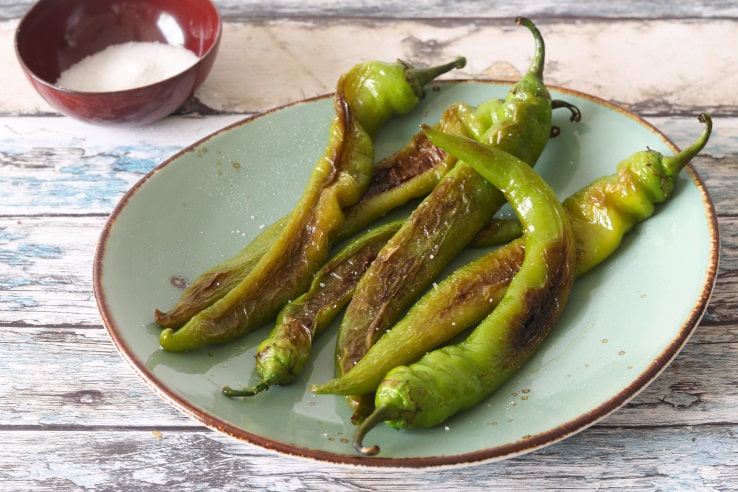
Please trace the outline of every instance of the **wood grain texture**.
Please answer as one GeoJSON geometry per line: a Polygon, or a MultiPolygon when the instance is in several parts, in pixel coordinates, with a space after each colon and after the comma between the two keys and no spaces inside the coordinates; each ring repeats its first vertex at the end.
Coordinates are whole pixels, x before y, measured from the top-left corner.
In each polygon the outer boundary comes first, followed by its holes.
{"type": "MultiPolygon", "coordinates": [[[[423,66],[450,60],[461,54],[468,58],[467,66],[443,77],[516,80],[527,67],[532,53],[532,41],[529,33],[510,21],[503,23],[479,19],[451,20],[441,23],[424,20],[352,19],[277,20],[225,23],[220,51],[211,74],[188,107],[195,112],[248,114],[333,91],[337,77],[359,60],[399,58],[423,66]]],[[[724,45],[726,39],[738,39],[738,23],[721,19],[587,21],[549,19],[539,23],[547,44],[546,80],[548,84],[586,92],[611,100],[641,115],[683,115],[698,106],[716,116],[736,114],[735,99],[723,97],[738,85],[738,73],[724,68],[738,65],[738,51],[701,48],[724,45]]],[[[0,73],[0,82],[9,97],[0,99],[0,114],[57,114],[33,90],[23,76],[11,48],[13,25],[0,26],[0,63],[10,69],[0,73]]]]}
{"type": "MultiPolygon", "coordinates": [[[[728,0],[664,2],[656,2],[645,0],[618,2],[599,0],[584,2],[569,0],[550,2],[538,0],[525,0],[513,2],[492,2],[485,0],[463,0],[459,1],[439,0],[398,2],[391,0],[283,0],[266,2],[258,0],[213,0],[225,20],[251,18],[296,17],[301,18],[308,17],[409,18],[427,18],[442,19],[465,18],[508,18],[522,15],[529,16],[633,18],[684,17],[729,17],[738,15],[738,9],[734,3],[728,0]]],[[[14,19],[23,15],[34,2],[30,0],[3,0],[0,4],[0,19],[14,19]]]]}
{"type": "Polygon", "coordinates": [[[0,75],[0,301],[0,490],[393,490],[738,490],[738,180],[738,109],[737,50],[716,48],[738,44],[738,6],[729,1],[524,2],[344,0],[218,0],[226,24],[220,55],[208,82],[178,115],[142,129],[97,128],[59,116],[34,93],[19,71],[12,45],[14,28],[32,0],[0,0],[0,64],[7,68],[0,75]],[[426,64],[464,53],[471,63],[452,76],[514,80],[528,64],[531,46],[528,34],[511,24],[516,15],[534,16],[548,44],[547,82],[607,98],[641,115],[679,146],[694,140],[696,113],[709,110],[715,117],[715,131],[706,149],[692,163],[706,184],[717,212],[722,254],[716,286],[701,324],[676,358],[655,381],[622,408],[581,433],[533,453],[499,462],[447,470],[376,470],[330,465],[279,455],[211,431],[164,402],[133,373],[114,348],[100,320],[92,290],[92,262],[101,227],[124,193],[149,171],[180,150],[215,131],[265,109],[331,91],[337,75],[360,59],[401,57],[426,64]]]}
{"type": "Polygon", "coordinates": [[[712,427],[653,427],[640,433],[628,428],[594,428],[535,453],[499,462],[449,470],[410,471],[386,470],[378,471],[321,464],[263,452],[241,445],[222,435],[202,430],[184,432],[168,429],[99,429],[86,432],[50,432],[43,434],[23,429],[5,432],[22,452],[12,452],[6,447],[0,448],[0,459],[5,465],[0,471],[0,479],[10,491],[28,487],[38,491],[77,490],[198,490],[234,491],[238,490],[303,491],[311,490],[404,491],[411,485],[428,490],[684,490],[730,490],[738,480],[738,459],[734,445],[738,426],[712,427]],[[694,450],[699,448],[699,458],[695,460],[694,450]]]}
{"type": "Polygon", "coordinates": [[[56,215],[95,214],[108,215],[125,192],[148,172],[188,146],[236,121],[243,119],[246,115],[225,115],[206,118],[171,118],[154,127],[129,129],[110,127],[98,128],[63,117],[47,118],[40,120],[29,117],[7,119],[5,125],[0,126],[0,216],[52,214],[56,215]]]}

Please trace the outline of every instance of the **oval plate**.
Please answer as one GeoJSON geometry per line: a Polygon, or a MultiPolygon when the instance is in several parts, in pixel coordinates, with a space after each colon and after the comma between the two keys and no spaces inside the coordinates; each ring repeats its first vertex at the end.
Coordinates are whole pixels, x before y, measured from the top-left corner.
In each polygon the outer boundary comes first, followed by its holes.
{"type": "MultiPolygon", "coordinates": [[[[691,167],[682,173],[675,194],[653,217],[636,228],[608,261],[577,281],[564,314],[531,361],[485,402],[436,428],[399,432],[382,425],[367,435],[366,444],[379,443],[383,452],[374,458],[358,456],[350,445],[354,428],[349,422],[350,411],[341,397],[312,395],[306,385],[331,379],[336,326],[315,343],[313,361],[295,383],[246,399],[230,399],[220,394],[222,385],[241,386],[254,384],[254,348],[270,329],[269,325],[231,344],[184,353],[164,353],[158,345],[159,328],[152,323],[155,308],[169,309],[182,292],[175,286],[238,252],[255,234],[294,207],[317,158],[323,153],[333,112],[332,97],[326,96],[283,107],[226,128],[192,145],[151,171],[126,194],[114,210],[101,234],[94,263],[94,290],[104,324],[118,351],[144,381],[169,403],[210,428],[277,452],[329,462],[388,467],[440,467],[495,460],[523,453],[551,444],[587,427],[626,403],[658,375],[685,343],[703,315],[714,284],[719,255],[716,215],[707,191],[691,167]]],[[[552,89],[552,96],[576,104],[584,114],[581,123],[570,123],[568,110],[555,110],[553,123],[561,128],[561,135],[550,142],[536,167],[562,199],[600,176],[612,174],[619,160],[648,147],[671,155],[676,149],[660,132],[636,116],[595,97],[563,89],[552,89]]],[[[435,84],[415,112],[391,122],[377,141],[378,158],[404,145],[422,122],[434,124],[448,105],[460,101],[475,105],[489,98],[503,98],[511,85],[488,82],[461,81],[435,84]]],[[[694,137],[703,129],[695,118],[694,137]]],[[[455,264],[468,260],[473,253],[465,253],[455,264]]]]}

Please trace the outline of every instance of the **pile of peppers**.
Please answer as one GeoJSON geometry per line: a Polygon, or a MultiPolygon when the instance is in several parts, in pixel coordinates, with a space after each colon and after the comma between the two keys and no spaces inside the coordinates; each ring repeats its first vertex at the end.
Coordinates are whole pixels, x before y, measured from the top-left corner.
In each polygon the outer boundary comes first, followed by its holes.
{"type": "Polygon", "coordinates": [[[273,386],[293,383],[310,359],[313,341],[341,317],[335,352],[336,378],[310,387],[313,393],[343,395],[352,410],[352,422],[357,425],[353,445],[358,453],[375,456],[381,448],[363,444],[366,434],[381,421],[394,428],[432,427],[487,398],[533,355],[563,312],[574,280],[607,259],[619,246],[625,234],[654,214],[657,205],[670,199],[681,170],[706,145],[713,126],[708,114],[698,115],[705,128],[693,144],[671,157],[646,148],[619,162],[612,172],[561,201],[533,168],[550,138],[562,130],[551,126],[552,110],[567,109],[572,124],[583,118],[578,109],[565,101],[552,99],[542,79],[546,48],[540,32],[528,18],[515,21],[531,31],[536,49],[528,70],[503,99],[491,99],[473,107],[461,102],[449,106],[436,126],[425,126],[400,150],[375,164],[374,140],[389,118],[411,111],[424,95],[424,86],[436,77],[466,64],[463,57],[429,69],[416,69],[406,63],[361,62],[339,78],[334,99],[335,112],[325,152],[317,162],[295,210],[268,227],[235,256],[203,273],[186,289],[173,309],[155,312],[155,320],[163,329],[158,340],[164,350],[178,352],[232,341],[273,321],[274,327],[258,346],[255,369],[260,383],[248,388],[223,387],[225,397],[253,396],[273,386]],[[464,249],[484,246],[490,251],[429,288],[441,271],[464,249]],[[375,226],[376,219],[414,200],[420,201],[407,218],[375,226]],[[495,214],[505,202],[513,208],[517,220],[495,218],[495,214]],[[342,240],[347,245],[334,254],[333,247],[342,240]],[[467,331],[462,341],[448,344],[467,331]]]}

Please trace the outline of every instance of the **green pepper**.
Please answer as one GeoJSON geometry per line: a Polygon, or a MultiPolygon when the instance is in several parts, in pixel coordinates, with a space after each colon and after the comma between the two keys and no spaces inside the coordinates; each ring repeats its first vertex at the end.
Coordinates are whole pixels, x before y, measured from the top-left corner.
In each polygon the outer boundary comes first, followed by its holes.
{"type": "Polygon", "coordinates": [[[155,322],[163,328],[179,328],[200,311],[210,306],[223,297],[232,289],[238,285],[254,268],[262,257],[276,241],[288,220],[289,214],[268,226],[245,247],[235,255],[227,260],[220,263],[199,275],[194,282],[187,286],[173,308],[167,311],[155,310],[155,322]]]}
{"type": "Polygon", "coordinates": [[[449,64],[424,70],[416,70],[403,63],[388,64],[377,62],[359,64],[340,77],[334,102],[336,115],[331,123],[327,148],[315,166],[301,198],[275,242],[250,273],[225,295],[207,308],[199,312],[177,331],[166,327],[158,339],[163,349],[170,351],[183,351],[207,345],[229,342],[273,319],[287,302],[307,290],[313,275],[324,263],[344,221],[343,209],[357,202],[367,188],[374,163],[374,138],[385,121],[393,115],[406,113],[416,106],[423,94],[422,87],[433,78],[463,63],[461,58],[449,64]]]}
{"type": "Polygon", "coordinates": [[[574,234],[564,209],[553,191],[526,163],[498,149],[465,138],[442,133],[426,127],[425,131],[433,142],[469,164],[504,193],[523,226],[526,252],[521,265],[496,308],[463,342],[431,352],[411,366],[401,366],[390,371],[377,389],[375,410],[357,429],[353,445],[362,454],[373,455],[380,451],[377,446],[365,447],[362,443],[364,435],[379,422],[386,421],[392,427],[424,427],[438,424],[450,416],[481,401],[528,359],[546,335],[565,306],[573,282],[575,262],[575,243],[574,234]]]}
{"type": "Polygon", "coordinates": [[[621,243],[623,235],[628,232],[638,223],[654,214],[655,205],[666,201],[672,194],[680,171],[708,142],[712,129],[712,118],[704,112],[697,117],[705,126],[704,131],[694,143],[674,156],[665,157],[651,149],[639,152],[618,164],[616,174],[602,178],[566,199],[563,204],[570,218],[577,237],[577,275],[582,275],[607,258],[621,243]]]}
{"type": "MultiPolygon", "coordinates": [[[[352,395],[373,393],[387,372],[397,366],[411,364],[428,352],[440,346],[481,321],[492,311],[504,294],[510,282],[519,269],[525,254],[525,240],[519,238],[486,254],[455,271],[431,289],[411,308],[407,314],[382,337],[354,367],[341,377],[311,388],[313,392],[352,395]]],[[[681,169],[702,149],[709,139],[712,127],[709,116],[703,114],[698,117],[707,127],[694,143],[673,157],[664,157],[652,150],[639,152],[619,163],[615,174],[601,178],[571,195],[563,204],[575,233],[577,252],[575,277],[581,276],[609,257],[635,225],[649,218],[654,212],[653,204],[665,201],[670,197],[681,169]]]]}
{"type": "MultiPolygon", "coordinates": [[[[379,217],[410,200],[427,194],[455,161],[442,151],[428,143],[423,134],[419,132],[405,148],[381,160],[374,168],[368,186],[357,203],[347,206],[344,211],[344,220],[337,235],[336,241],[346,239],[364,229],[379,217]]],[[[289,220],[289,213],[268,227],[233,257],[216,265],[200,275],[186,288],[173,308],[167,311],[155,310],[155,320],[158,325],[165,328],[179,328],[199,312],[215,303],[243,280],[276,242],[289,220]]],[[[403,63],[409,83],[416,90],[420,90],[425,81],[452,68],[463,68],[466,59],[460,57],[451,64],[426,70],[416,70],[403,63]]],[[[453,106],[444,113],[438,128],[455,131],[461,124],[459,112],[453,106]]]]}
{"type": "MultiPolygon", "coordinates": [[[[383,249],[362,278],[348,306],[339,330],[335,357],[338,377],[348,372],[381,336],[422,293],[438,274],[474,237],[505,202],[504,195],[466,163],[459,162],[442,179],[434,189],[421,203],[383,249]]],[[[474,138],[490,144],[532,165],[536,162],[547,142],[551,131],[552,104],[550,95],[542,80],[546,46],[541,35],[531,20],[520,18],[516,21],[531,30],[535,41],[535,52],[528,71],[512,88],[504,101],[492,100],[478,106],[473,117],[465,121],[474,138]]],[[[349,398],[348,402],[355,411],[354,421],[360,421],[371,401],[349,398]]]]}
{"type": "MultiPolygon", "coordinates": [[[[413,199],[422,197],[430,193],[440,180],[456,162],[455,158],[432,144],[422,132],[417,132],[403,148],[378,162],[373,172],[370,185],[359,202],[345,210],[346,220],[344,226],[348,235],[363,229],[369,224],[389,211],[403,205],[413,199]]],[[[448,106],[436,126],[440,130],[456,134],[468,135],[467,123],[471,114],[471,109],[467,104],[459,103],[448,106]]]]}
{"type": "Polygon", "coordinates": [[[309,359],[313,340],[322,333],[348,302],[358,281],[383,245],[399,228],[401,221],[394,221],[370,230],[348,244],[317,272],[308,291],[286,305],[278,315],[276,325],[267,337],[258,345],[256,359],[256,370],[261,380],[256,386],[239,390],[228,387],[223,388],[223,393],[229,396],[252,396],[274,385],[290,384],[298,376],[309,359]]]}
{"type": "Polygon", "coordinates": [[[522,235],[522,228],[519,221],[513,219],[493,218],[475,237],[470,243],[470,247],[486,247],[499,245],[510,241],[522,235]]]}

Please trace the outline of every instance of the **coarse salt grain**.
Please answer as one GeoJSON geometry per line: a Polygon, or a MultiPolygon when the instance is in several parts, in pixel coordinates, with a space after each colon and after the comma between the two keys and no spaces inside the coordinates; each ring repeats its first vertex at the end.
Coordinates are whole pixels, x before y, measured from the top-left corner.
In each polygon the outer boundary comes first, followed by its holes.
{"type": "Polygon", "coordinates": [[[57,86],[70,90],[90,92],[102,92],[126,90],[144,86],[155,83],[180,73],[196,63],[198,59],[197,55],[188,49],[158,42],[129,42],[110,46],[81,60],[63,72],[56,82],[57,86]]]}

